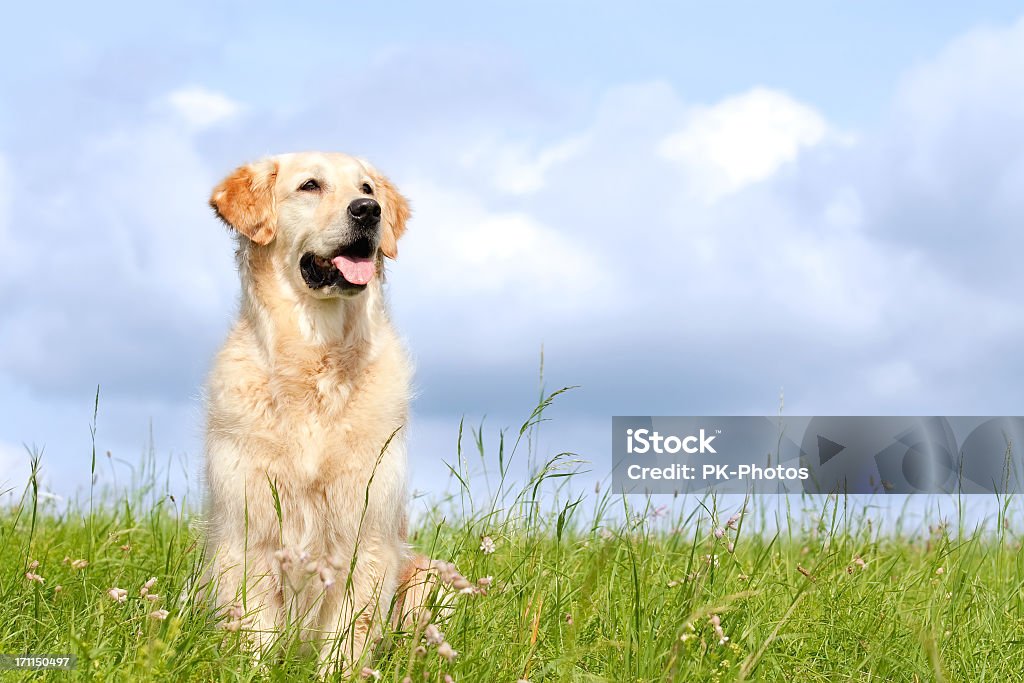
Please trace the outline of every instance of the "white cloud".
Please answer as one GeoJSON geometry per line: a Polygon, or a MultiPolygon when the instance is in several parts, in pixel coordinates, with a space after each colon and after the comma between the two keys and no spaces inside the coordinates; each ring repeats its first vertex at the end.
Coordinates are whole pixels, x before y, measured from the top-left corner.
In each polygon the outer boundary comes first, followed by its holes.
{"type": "Polygon", "coordinates": [[[712,201],[773,175],[780,166],[795,159],[802,148],[814,146],[825,139],[830,127],[816,110],[780,92],[764,88],[754,88],[748,92],[728,98],[711,106],[693,108],[683,128],[666,136],[660,143],[658,151],[666,159],[682,164],[691,171],[690,177],[701,195],[712,201]]]}
{"type": "Polygon", "coordinates": [[[9,252],[12,248],[14,236],[10,218],[11,208],[11,175],[8,163],[4,155],[0,153],[0,254],[9,252]]]}
{"type": "Polygon", "coordinates": [[[222,93],[199,86],[188,86],[169,93],[166,98],[175,112],[179,116],[191,127],[198,130],[224,123],[234,118],[242,111],[243,107],[237,102],[222,93]]]}
{"type": "Polygon", "coordinates": [[[25,448],[0,441],[0,496],[9,491],[16,496],[20,493],[28,479],[30,474],[29,455],[25,448]]]}
{"type": "Polygon", "coordinates": [[[415,220],[400,248],[400,259],[393,269],[394,290],[403,294],[426,294],[449,307],[466,306],[465,312],[472,314],[477,306],[488,300],[500,300],[509,320],[521,315],[542,317],[585,314],[610,272],[591,245],[580,243],[554,229],[527,212],[495,210],[487,207],[482,199],[466,191],[446,189],[428,181],[405,183],[402,190],[414,198],[415,220]]]}
{"type": "MultiPolygon", "coordinates": [[[[60,392],[76,386],[101,384],[112,390],[163,392],[175,376],[184,382],[202,375],[195,358],[216,335],[233,303],[237,288],[230,237],[207,208],[206,200],[215,178],[199,157],[191,136],[171,126],[149,123],[82,139],[64,168],[64,183],[47,189],[46,202],[24,201],[17,208],[16,222],[35,228],[20,232],[13,249],[0,255],[10,276],[30,284],[8,300],[0,314],[0,335],[5,341],[0,370],[38,389],[60,392]]],[[[16,180],[31,188],[34,178],[29,175],[16,180]]]]}
{"type": "Polygon", "coordinates": [[[482,142],[462,155],[461,162],[467,168],[484,172],[497,190],[514,195],[524,195],[539,191],[545,184],[545,176],[549,170],[579,155],[586,148],[588,137],[581,135],[563,140],[534,152],[526,144],[511,144],[492,141],[482,142]]]}

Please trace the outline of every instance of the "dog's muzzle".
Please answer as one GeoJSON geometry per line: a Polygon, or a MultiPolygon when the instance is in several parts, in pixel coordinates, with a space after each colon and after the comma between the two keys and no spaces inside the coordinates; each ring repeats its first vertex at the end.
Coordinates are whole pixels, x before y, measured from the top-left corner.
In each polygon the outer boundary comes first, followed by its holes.
{"type": "Polygon", "coordinates": [[[378,202],[371,198],[360,198],[351,202],[347,208],[350,226],[357,239],[326,255],[308,252],[300,258],[300,269],[304,282],[312,289],[318,290],[329,287],[336,287],[343,291],[355,293],[364,289],[376,274],[378,266],[376,255],[381,208],[378,202]]]}

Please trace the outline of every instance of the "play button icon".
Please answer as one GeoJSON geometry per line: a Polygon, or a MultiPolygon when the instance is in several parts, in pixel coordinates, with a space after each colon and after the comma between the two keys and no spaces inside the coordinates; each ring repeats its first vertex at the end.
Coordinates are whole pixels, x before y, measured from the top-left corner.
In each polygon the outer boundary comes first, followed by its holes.
{"type": "Polygon", "coordinates": [[[840,452],[847,448],[818,434],[817,441],[820,463],[824,464],[840,452]]]}

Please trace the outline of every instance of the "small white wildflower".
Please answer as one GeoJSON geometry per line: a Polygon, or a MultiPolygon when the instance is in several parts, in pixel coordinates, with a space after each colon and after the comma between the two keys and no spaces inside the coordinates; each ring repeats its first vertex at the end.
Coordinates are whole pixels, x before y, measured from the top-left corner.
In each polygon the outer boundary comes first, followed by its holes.
{"type": "Polygon", "coordinates": [[[726,528],[736,529],[737,524],[741,517],[741,513],[736,513],[730,517],[726,523],[726,528]]]}
{"type": "Polygon", "coordinates": [[[458,652],[453,649],[450,644],[445,641],[440,644],[437,649],[438,655],[450,662],[454,660],[458,656],[458,652]]]}
{"type": "Polygon", "coordinates": [[[480,551],[487,555],[494,553],[496,549],[496,545],[493,539],[489,536],[484,536],[481,541],[480,551]]]}
{"type": "Polygon", "coordinates": [[[33,572],[26,572],[25,577],[29,582],[35,582],[41,584],[45,582],[45,578],[33,572]]]}
{"type": "Polygon", "coordinates": [[[70,562],[71,568],[75,570],[79,570],[83,569],[89,565],[88,561],[84,559],[77,559],[70,562]]]}
{"type": "Polygon", "coordinates": [[[143,596],[146,600],[151,602],[155,602],[160,600],[160,595],[158,594],[154,594],[150,593],[143,596]]]}
{"type": "Polygon", "coordinates": [[[28,568],[30,570],[34,570],[38,568],[39,566],[39,561],[37,560],[33,560],[29,563],[28,568]]]}
{"type": "Polygon", "coordinates": [[[59,594],[63,591],[62,585],[57,584],[53,589],[55,594],[59,594]]]}
{"type": "Polygon", "coordinates": [[[360,677],[365,679],[372,678],[375,680],[380,680],[381,676],[381,671],[373,669],[365,665],[360,672],[360,677]]]}
{"type": "Polygon", "coordinates": [[[323,584],[325,589],[328,589],[335,584],[335,578],[332,570],[329,567],[325,566],[320,569],[319,574],[320,579],[323,584]]]}
{"type": "Polygon", "coordinates": [[[441,561],[432,561],[431,565],[438,574],[443,582],[451,584],[461,575],[454,564],[441,561]]]}
{"type": "Polygon", "coordinates": [[[146,581],[140,589],[140,597],[146,597],[157,581],[157,577],[152,577],[146,581]]]}
{"type": "Polygon", "coordinates": [[[720,616],[716,614],[711,614],[709,620],[713,627],[715,634],[719,640],[719,645],[725,645],[725,643],[729,641],[729,637],[725,634],[721,624],[720,616]]]}
{"type": "Polygon", "coordinates": [[[127,592],[126,590],[114,587],[107,591],[107,595],[113,600],[119,603],[124,603],[127,599],[127,592]]]}
{"type": "Polygon", "coordinates": [[[444,634],[433,624],[429,624],[424,631],[424,636],[428,645],[438,645],[444,642],[444,634]]]}
{"type": "Polygon", "coordinates": [[[164,609],[160,609],[154,611],[149,614],[149,617],[152,619],[161,621],[166,619],[169,614],[168,610],[164,609]]]}
{"type": "Polygon", "coordinates": [[[725,531],[723,528],[719,527],[714,530],[714,535],[716,539],[721,539],[725,535],[725,531]]]}
{"type": "Polygon", "coordinates": [[[492,584],[493,580],[493,576],[486,576],[478,579],[477,584],[482,587],[488,587],[492,584]]]}
{"type": "Polygon", "coordinates": [[[944,567],[939,566],[935,571],[935,574],[939,576],[944,575],[945,571],[944,567]]]}

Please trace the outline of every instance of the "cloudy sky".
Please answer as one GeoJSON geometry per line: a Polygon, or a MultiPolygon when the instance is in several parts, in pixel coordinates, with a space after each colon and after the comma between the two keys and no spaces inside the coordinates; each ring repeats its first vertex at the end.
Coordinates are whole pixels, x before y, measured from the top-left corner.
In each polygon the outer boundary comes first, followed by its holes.
{"type": "Polygon", "coordinates": [[[68,495],[89,481],[89,428],[96,385],[101,385],[97,448],[134,464],[146,450],[151,424],[157,456],[199,467],[203,375],[233,316],[237,294],[230,237],[205,206],[210,188],[230,168],[264,154],[305,149],[341,150],[365,156],[393,178],[412,201],[415,215],[389,279],[394,316],[417,362],[417,392],[410,456],[418,488],[439,486],[440,460],[452,458],[460,416],[498,428],[520,423],[534,405],[542,344],[547,386],[581,385],[558,403],[545,430],[544,448],[575,451],[593,462],[594,479],[606,472],[611,414],[771,414],[783,393],[788,414],[1021,414],[1024,275],[1018,266],[1024,243],[1024,25],[1013,3],[757,3],[739,7],[708,3],[577,3],[431,3],[419,9],[370,3],[359,7],[197,3],[156,10],[139,3],[8,8],[0,57],[0,354],[0,480],[19,486],[27,470],[26,445],[44,449],[46,485],[68,495]]]}

